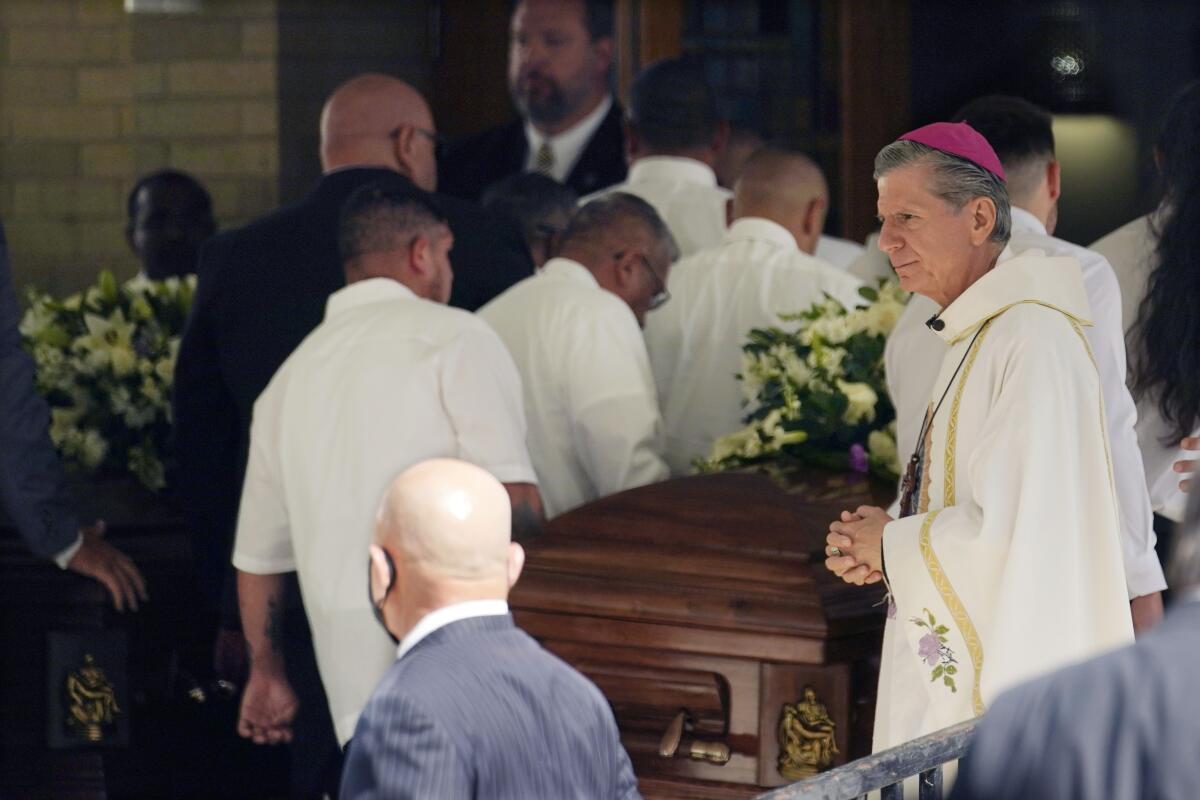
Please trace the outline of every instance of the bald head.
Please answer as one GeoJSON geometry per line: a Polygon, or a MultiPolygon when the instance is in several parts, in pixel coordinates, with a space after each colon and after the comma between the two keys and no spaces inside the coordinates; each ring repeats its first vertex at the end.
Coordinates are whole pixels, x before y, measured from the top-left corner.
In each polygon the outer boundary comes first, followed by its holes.
{"type": "Polygon", "coordinates": [[[323,108],[320,124],[322,165],[326,171],[341,167],[368,165],[392,169],[408,176],[419,186],[430,191],[436,188],[435,124],[429,106],[418,91],[402,80],[378,73],[366,73],[346,81],[331,94],[323,108]]]}
{"type": "Polygon", "coordinates": [[[400,474],[388,488],[378,515],[375,536],[376,543],[398,556],[432,581],[446,579],[465,582],[488,581],[506,577],[511,539],[511,505],[505,487],[485,470],[465,462],[449,459],[435,459],[420,463],[400,474]]]}
{"type": "Polygon", "coordinates": [[[792,233],[801,249],[813,253],[823,225],[828,204],[828,188],[822,171],[812,160],[802,154],[771,148],[762,148],[747,160],[734,188],[733,215],[735,219],[746,217],[762,217],[780,224],[792,233]]]}

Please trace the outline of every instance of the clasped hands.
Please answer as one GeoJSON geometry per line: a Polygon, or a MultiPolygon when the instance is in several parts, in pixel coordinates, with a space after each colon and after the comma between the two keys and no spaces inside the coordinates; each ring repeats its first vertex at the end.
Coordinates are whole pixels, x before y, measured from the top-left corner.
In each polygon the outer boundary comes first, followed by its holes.
{"type": "Polygon", "coordinates": [[[882,580],[882,540],[884,528],[892,519],[883,509],[873,506],[861,506],[853,512],[843,511],[839,520],[831,522],[826,540],[825,566],[844,581],[858,585],[873,584],[882,580]]]}

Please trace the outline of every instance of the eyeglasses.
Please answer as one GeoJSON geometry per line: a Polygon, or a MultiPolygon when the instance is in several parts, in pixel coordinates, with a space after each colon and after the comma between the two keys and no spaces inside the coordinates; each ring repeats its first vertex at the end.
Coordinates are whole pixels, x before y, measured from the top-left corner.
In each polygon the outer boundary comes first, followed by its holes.
{"type": "MultiPolygon", "coordinates": [[[[437,132],[422,128],[413,126],[414,131],[427,137],[433,144],[435,158],[441,160],[444,154],[447,143],[447,139],[437,132]]],[[[405,126],[401,126],[390,131],[388,135],[390,139],[397,139],[405,126]]]]}
{"type": "MultiPolygon", "coordinates": [[[[635,253],[636,257],[653,278],[656,288],[650,299],[648,308],[652,311],[662,306],[670,300],[671,296],[664,281],[655,270],[644,254],[635,253]]],[[[626,251],[619,251],[613,255],[614,260],[619,260],[625,256],[626,251]]]]}

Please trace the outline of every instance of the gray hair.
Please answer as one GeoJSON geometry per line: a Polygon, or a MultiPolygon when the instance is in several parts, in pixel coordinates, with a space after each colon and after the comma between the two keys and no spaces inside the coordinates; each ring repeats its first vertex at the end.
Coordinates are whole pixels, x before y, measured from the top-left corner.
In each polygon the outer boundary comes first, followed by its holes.
{"type": "Polygon", "coordinates": [[[878,180],[892,170],[920,163],[928,164],[934,168],[934,184],[931,191],[958,211],[974,198],[983,197],[991,199],[996,208],[996,221],[988,240],[1004,246],[1011,236],[1011,205],[1006,185],[999,177],[973,162],[914,141],[900,140],[885,146],[875,158],[874,180],[878,180]]]}
{"type": "Polygon", "coordinates": [[[1200,587],[1200,488],[1198,479],[1193,477],[1192,495],[1184,521],[1176,527],[1175,538],[1167,564],[1168,585],[1174,591],[1179,593],[1200,587]]]}
{"type": "Polygon", "coordinates": [[[641,226],[659,246],[666,251],[671,262],[678,260],[680,251],[675,239],[654,207],[641,198],[625,192],[615,191],[587,203],[578,210],[563,234],[560,246],[560,251],[571,245],[590,244],[607,237],[610,233],[619,238],[629,236],[631,226],[641,226]]]}

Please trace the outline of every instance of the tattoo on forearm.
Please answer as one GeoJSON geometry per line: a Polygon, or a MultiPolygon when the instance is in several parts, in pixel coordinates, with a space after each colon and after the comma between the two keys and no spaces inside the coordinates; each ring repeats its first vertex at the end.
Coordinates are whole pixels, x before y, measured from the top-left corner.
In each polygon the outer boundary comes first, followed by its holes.
{"type": "Polygon", "coordinates": [[[543,523],[542,515],[527,502],[520,502],[512,507],[512,539],[519,543],[524,543],[532,540],[541,534],[543,523]]]}
{"type": "Polygon", "coordinates": [[[272,649],[279,653],[283,653],[284,635],[284,612],[281,598],[276,596],[268,598],[267,618],[264,632],[272,649]]]}

